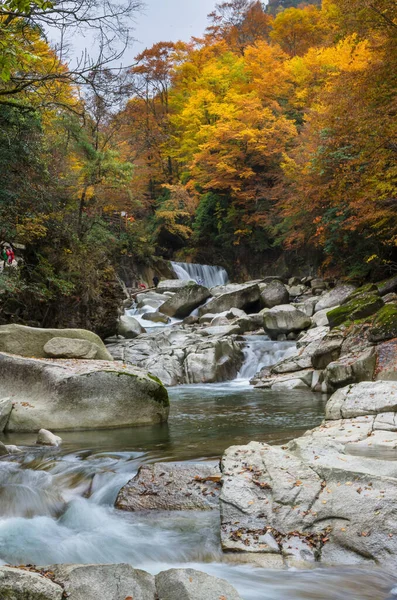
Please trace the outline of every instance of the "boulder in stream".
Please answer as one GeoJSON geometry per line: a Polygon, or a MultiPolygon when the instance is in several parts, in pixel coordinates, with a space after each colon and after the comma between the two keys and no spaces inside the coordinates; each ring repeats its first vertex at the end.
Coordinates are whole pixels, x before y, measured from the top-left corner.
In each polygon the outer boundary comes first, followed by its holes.
{"type": "Polygon", "coordinates": [[[62,600],[64,596],[62,587],[54,582],[49,578],[33,570],[0,566],[0,598],[3,600],[62,600]]]}
{"type": "Polygon", "coordinates": [[[216,296],[203,306],[199,308],[199,315],[201,316],[207,313],[222,313],[223,311],[227,311],[233,308],[244,309],[248,309],[257,303],[260,297],[260,290],[257,283],[252,284],[231,284],[227,286],[223,286],[228,290],[227,292],[216,296]]]}
{"type": "Polygon", "coordinates": [[[159,307],[159,311],[170,317],[178,318],[182,319],[188,316],[196,308],[205,302],[211,295],[208,289],[204,286],[194,283],[190,283],[179,290],[170,298],[166,300],[166,302],[159,307]]]}
{"type": "Polygon", "coordinates": [[[292,332],[298,332],[303,330],[309,328],[312,322],[310,317],[301,311],[295,308],[290,304],[277,306],[264,312],[263,311],[264,325],[265,330],[272,339],[276,339],[281,334],[288,334],[292,332]]]}
{"type": "Polygon", "coordinates": [[[13,407],[6,427],[7,431],[37,431],[42,428],[54,431],[125,427],[151,424],[167,421],[169,404],[167,392],[159,380],[141,369],[121,363],[89,360],[50,360],[26,358],[0,353],[0,396],[9,397],[13,400],[13,407]]]}

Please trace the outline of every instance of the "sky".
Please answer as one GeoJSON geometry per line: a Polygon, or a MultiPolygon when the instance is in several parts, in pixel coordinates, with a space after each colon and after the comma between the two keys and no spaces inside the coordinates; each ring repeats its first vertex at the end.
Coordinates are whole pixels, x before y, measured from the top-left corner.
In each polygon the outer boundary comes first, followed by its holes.
{"type": "Polygon", "coordinates": [[[136,28],[133,35],[138,41],[134,44],[134,48],[139,52],[147,47],[151,47],[155,43],[161,41],[175,41],[179,40],[188,41],[191,36],[198,36],[202,35],[208,23],[207,19],[207,15],[214,10],[217,0],[144,0],[146,7],[144,13],[137,16],[136,28]]]}

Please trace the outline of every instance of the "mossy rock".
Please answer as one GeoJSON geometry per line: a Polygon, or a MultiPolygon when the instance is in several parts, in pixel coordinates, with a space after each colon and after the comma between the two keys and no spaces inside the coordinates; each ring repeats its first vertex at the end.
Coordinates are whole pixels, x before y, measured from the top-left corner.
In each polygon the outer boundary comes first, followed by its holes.
{"type": "Polygon", "coordinates": [[[377,283],[376,285],[381,296],[383,296],[389,293],[397,291],[397,275],[377,283]]]}
{"type": "Polygon", "coordinates": [[[357,289],[348,296],[342,303],[342,306],[356,299],[365,298],[368,294],[375,295],[379,295],[379,291],[377,286],[373,283],[369,283],[364,285],[357,289]]]}
{"type": "Polygon", "coordinates": [[[384,306],[384,302],[377,294],[369,293],[363,294],[336,308],[328,312],[327,317],[331,328],[332,328],[368,317],[374,314],[384,306]]]}
{"type": "Polygon", "coordinates": [[[396,338],[397,338],[397,306],[393,304],[386,304],[377,314],[371,328],[368,333],[368,339],[374,343],[396,338]]]}

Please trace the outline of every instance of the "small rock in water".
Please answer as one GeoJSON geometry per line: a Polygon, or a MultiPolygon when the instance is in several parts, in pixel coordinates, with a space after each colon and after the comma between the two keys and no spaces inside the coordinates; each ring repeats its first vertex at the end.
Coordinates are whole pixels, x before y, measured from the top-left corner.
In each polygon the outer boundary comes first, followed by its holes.
{"type": "Polygon", "coordinates": [[[4,456],[9,454],[9,453],[6,446],[5,447],[4,443],[0,442],[0,456],[4,456]]]}
{"type": "Polygon", "coordinates": [[[6,445],[5,447],[7,450],[9,454],[19,454],[23,452],[22,449],[15,445],[6,445]]]}
{"type": "Polygon", "coordinates": [[[62,438],[58,436],[57,436],[50,431],[45,429],[40,429],[38,433],[38,438],[37,436],[36,444],[43,445],[55,446],[59,446],[62,442],[62,438]]]}

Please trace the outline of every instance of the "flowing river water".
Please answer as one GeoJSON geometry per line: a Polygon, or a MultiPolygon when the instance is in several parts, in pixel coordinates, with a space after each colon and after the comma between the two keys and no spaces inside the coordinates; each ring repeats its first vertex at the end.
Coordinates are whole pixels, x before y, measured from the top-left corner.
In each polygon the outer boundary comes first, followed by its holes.
{"type": "Polygon", "coordinates": [[[227,579],[237,588],[244,600],[390,600],[397,597],[397,578],[379,569],[346,568],[276,571],[231,562],[221,551],[219,537],[219,516],[217,511],[145,514],[127,513],[115,509],[114,504],[118,491],[137,471],[140,465],[157,461],[217,461],[228,446],[256,440],[271,443],[284,443],[320,423],[326,400],[324,396],[301,391],[276,392],[250,389],[248,379],[257,368],[273,362],[290,351],[291,344],[270,342],[262,335],[246,346],[246,360],[237,380],[224,384],[182,386],[170,389],[171,412],[168,424],[133,429],[66,433],[62,434],[64,441],[61,449],[35,448],[35,434],[4,435],[3,442],[26,446],[26,453],[0,460],[0,560],[5,564],[102,563],[126,562],[154,573],[176,566],[190,566],[227,579]]]}

